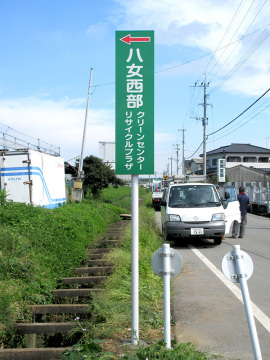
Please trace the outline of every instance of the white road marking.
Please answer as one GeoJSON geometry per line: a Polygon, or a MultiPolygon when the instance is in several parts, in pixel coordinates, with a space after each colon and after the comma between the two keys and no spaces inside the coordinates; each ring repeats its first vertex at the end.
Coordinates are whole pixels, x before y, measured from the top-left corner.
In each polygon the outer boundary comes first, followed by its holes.
{"type": "MultiPolygon", "coordinates": [[[[226,278],[224,274],[209,261],[201,252],[192,245],[189,245],[189,247],[204,263],[222,282],[226,285],[239,300],[243,303],[242,293],[240,289],[232,282],[226,278]]],[[[251,301],[252,308],[254,317],[264,326],[266,330],[270,333],[270,319],[251,301]]]]}

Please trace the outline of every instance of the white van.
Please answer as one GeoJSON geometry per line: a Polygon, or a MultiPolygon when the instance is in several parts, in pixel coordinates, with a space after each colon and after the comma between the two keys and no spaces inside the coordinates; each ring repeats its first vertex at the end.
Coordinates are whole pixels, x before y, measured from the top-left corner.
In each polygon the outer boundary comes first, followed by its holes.
{"type": "Polygon", "coordinates": [[[171,182],[163,196],[161,203],[161,211],[162,231],[166,240],[170,240],[174,237],[187,238],[191,237],[196,238],[202,238],[213,239],[216,245],[220,245],[225,235],[230,232],[234,221],[240,222],[241,217],[240,215],[239,204],[233,188],[224,192],[224,200],[222,200],[216,188],[213,184],[201,183],[185,183],[171,182]]]}

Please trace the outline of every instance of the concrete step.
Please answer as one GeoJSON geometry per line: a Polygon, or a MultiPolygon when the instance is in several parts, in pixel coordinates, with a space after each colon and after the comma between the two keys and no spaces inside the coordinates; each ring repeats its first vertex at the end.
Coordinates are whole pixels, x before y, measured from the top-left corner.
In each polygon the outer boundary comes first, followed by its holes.
{"type": "Polygon", "coordinates": [[[72,348],[66,348],[62,347],[64,348],[35,348],[13,349],[4,349],[0,350],[0,359],[3,360],[45,360],[60,359],[61,354],[65,350],[69,350],[72,348]]]}
{"type": "Polygon", "coordinates": [[[78,322],[52,322],[48,323],[17,323],[15,328],[19,329],[22,333],[27,334],[42,334],[46,333],[51,334],[60,333],[62,334],[67,333],[75,327],[78,326],[78,322]]]}
{"type": "Polygon", "coordinates": [[[32,310],[32,314],[64,314],[62,313],[69,314],[79,314],[86,313],[89,306],[86,304],[58,304],[54,305],[49,304],[51,305],[35,305],[31,306],[32,310]]]}
{"type": "Polygon", "coordinates": [[[101,289],[58,289],[52,291],[52,295],[56,297],[88,297],[92,295],[92,293],[100,292],[103,290],[101,289]]]}
{"type": "Polygon", "coordinates": [[[100,274],[100,275],[104,274],[108,274],[112,273],[112,272],[114,268],[111,266],[99,266],[97,267],[86,267],[76,268],[75,271],[78,274],[92,274],[92,275],[96,274],[96,275],[100,274]]]}
{"type": "Polygon", "coordinates": [[[88,284],[95,284],[100,283],[104,281],[109,277],[105,276],[91,276],[89,277],[72,277],[64,278],[62,279],[62,283],[66,285],[67,284],[83,284],[81,285],[88,284]]]}
{"type": "Polygon", "coordinates": [[[84,266],[85,265],[89,267],[96,266],[113,266],[113,263],[111,261],[103,259],[94,259],[92,260],[88,260],[84,262],[84,266]]]}
{"type": "Polygon", "coordinates": [[[88,258],[92,260],[99,259],[100,259],[105,255],[103,254],[88,254],[88,258]]]}
{"type": "Polygon", "coordinates": [[[112,231],[108,231],[102,238],[110,236],[119,236],[117,237],[123,236],[123,232],[118,230],[110,230],[112,231]]]}
{"type": "Polygon", "coordinates": [[[122,244],[122,240],[120,239],[113,239],[107,238],[109,239],[103,239],[102,244],[103,245],[107,247],[111,247],[118,246],[122,244]]]}
{"type": "Polygon", "coordinates": [[[87,252],[89,254],[102,254],[107,253],[111,250],[107,248],[89,248],[87,252]]]}
{"type": "Polygon", "coordinates": [[[99,245],[104,244],[104,242],[107,242],[109,240],[117,240],[119,241],[123,239],[121,235],[111,234],[111,235],[109,234],[105,236],[104,236],[102,240],[99,243],[99,245]]]}
{"type": "Polygon", "coordinates": [[[120,214],[120,217],[124,220],[131,220],[131,214],[120,214]]]}

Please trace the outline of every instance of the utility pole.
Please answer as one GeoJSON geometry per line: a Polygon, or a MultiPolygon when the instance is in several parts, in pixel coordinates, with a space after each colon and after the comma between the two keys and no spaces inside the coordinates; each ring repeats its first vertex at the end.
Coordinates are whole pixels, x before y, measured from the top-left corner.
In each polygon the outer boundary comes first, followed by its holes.
{"type": "Polygon", "coordinates": [[[167,159],[171,160],[171,178],[172,176],[172,163],[173,157],[171,155],[171,157],[167,159]]]}
{"type": "Polygon", "coordinates": [[[203,105],[204,109],[204,114],[203,118],[200,118],[196,117],[196,120],[202,120],[203,130],[203,174],[206,178],[206,160],[207,162],[206,155],[206,142],[207,138],[206,133],[206,126],[208,122],[207,114],[206,113],[207,105],[211,105],[212,104],[207,104],[207,98],[206,89],[209,85],[210,82],[206,83],[206,74],[205,77],[205,81],[200,84],[202,85],[197,85],[197,81],[194,86],[195,87],[203,87],[204,89],[204,102],[201,104],[198,105],[203,105]]]}
{"type": "Polygon", "coordinates": [[[183,129],[180,130],[183,132],[182,135],[182,175],[185,175],[185,164],[184,149],[184,144],[185,142],[184,137],[184,132],[187,130],[183,128],[183,129]]]}
{"type": "Polygon", "coordinates": [[[178,166],[179,160],[178,153],[180,149],[179,146],[179,144],[173,144],[173,146],[176,146],[175,150],[176,148],[177,160],[177,176],[178,174],[179,164],[178,166]]]}
{"type": "Polygon", "coordinates": [[[207,120],[206,111],[206,105],[207,107],[206,98],[206,77],[205,75],[204,90],[204,104],[203,102],[204,110],[204,116],[202,120],[203,130],[203,174],[206,178],[206,127],[208,119],[207,120]]]}
{"type": "Polygon", "coordinates": [[[85,119],[84,126],[82,143],[80,159],[79,161],[78,176],[79,180],[83,180],[81,178],[83,166],[84,147],[85,143],[85,139],[87,124],[88,111],[90,95],[91,85],[92,80],[92,76],[93,68],[91,68],[90,72],[90,76],[88,92],[86,110],[85,115],[85,119]]]}

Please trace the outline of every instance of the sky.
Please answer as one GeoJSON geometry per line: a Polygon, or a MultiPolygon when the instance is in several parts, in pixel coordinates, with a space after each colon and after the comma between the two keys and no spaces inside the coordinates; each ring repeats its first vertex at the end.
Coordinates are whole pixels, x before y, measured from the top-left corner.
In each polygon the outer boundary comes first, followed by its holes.
{"type": "Polygon", "coordinates": [[[181,171],[184,133],[184,159],[198,158],[202,154],[204,83],[206,84],[207,102],[206,150],[209,151],[233,143],[246,143],[266,148],[270,148],[270,128],[269,124],[270,102],[270,55],[270,0],[54,0],[0,0],[0,133],[35,143],[39,138],[41,144],[51,144],[56,148],[60,147],[61,157],[72,164],[81,152],[90,73],[93,68],[85,141],[84,156],[99,155],[99,142],[115,142],[115,31],[154,30],[155,38],[155,77],[155,111],[155,177],[161,176],[164,171],[174,174],[181,171]]]}

